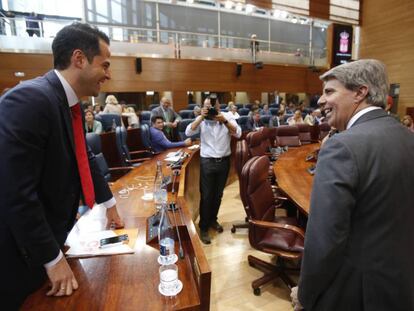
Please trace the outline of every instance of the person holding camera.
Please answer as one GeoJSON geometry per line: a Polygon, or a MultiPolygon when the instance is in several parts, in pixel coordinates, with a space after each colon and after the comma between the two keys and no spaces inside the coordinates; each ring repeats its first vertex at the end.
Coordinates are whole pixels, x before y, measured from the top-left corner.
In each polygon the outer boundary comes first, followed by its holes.
{"type": "Polygon", "coordinates": [[[231,147],[230,149],[231,136],[241,137],[241,128],[229,114],[224,114],[220,112],[220,105],[215,94],[211,94],[205,101],[200,116],[187,126],[185,133],[188,137],[200,133],[200,157],[200,219],[199,224],[201,241],[205,244],[210,244],[211,240],[208,231],[209,227],[220,233],[223,232],[223,228],[219,223],[217,217],[224,189],[227,179],[230,167],[230,161],[231,147]]]}

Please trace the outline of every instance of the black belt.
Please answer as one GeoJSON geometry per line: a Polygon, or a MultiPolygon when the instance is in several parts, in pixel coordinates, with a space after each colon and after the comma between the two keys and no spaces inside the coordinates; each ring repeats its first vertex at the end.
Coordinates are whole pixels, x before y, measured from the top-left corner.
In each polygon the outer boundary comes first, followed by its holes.
{"type": "Polygon", "coordinates": [[[212,162],[221,162],[226,160],[230,158],[230,154],[229,156],[222,157],[220,158],[206,157],[202,157],[202,159],[205,159],[212,162]]]}

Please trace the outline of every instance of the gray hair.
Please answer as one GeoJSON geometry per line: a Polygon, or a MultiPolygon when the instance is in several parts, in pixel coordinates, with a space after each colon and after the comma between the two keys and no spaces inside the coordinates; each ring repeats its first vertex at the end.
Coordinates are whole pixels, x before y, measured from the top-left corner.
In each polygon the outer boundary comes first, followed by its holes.
{"type": "Polygon", "coordinates": [[[366,86],[368,89],[368,93],[366,99],[367,104],[384,108],[386,104],[388,92],[388,80],[385,65],[380,61],[372,59],[364,59],[337,66],[328,71],[320,76],[320,79],[325,82],[329,80],[336,79],[348,89],[354,91],[362,86],[366,86]]]}

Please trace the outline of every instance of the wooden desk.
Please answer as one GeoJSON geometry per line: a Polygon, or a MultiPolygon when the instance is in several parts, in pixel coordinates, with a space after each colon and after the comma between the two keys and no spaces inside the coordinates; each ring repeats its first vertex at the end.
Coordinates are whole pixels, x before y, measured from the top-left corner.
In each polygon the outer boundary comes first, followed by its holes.
{"type": "MultiPolygon", "coordinates": [[[[138,228],[138,235],[134,254],[90,258],[84,259],[69,259],[68,261],[79,283],[79,288],[71,297],[46,297],[47,284],[27,298],[21,310],[172,310],[209,310],[210,301],[211,273],[207,260],[205,256],[192,219],[191,202],[186,202],[186,185],[198,184],[198,180],[189,180],[197,176],[187,171],[192,165],[193,160],[197,161],[199,150],[191,153],[189,158],[183,167],[179,187],[177,202],[183,208],[184,224],[177,213],[176,217],[180,230],[185,254],[185,258],[177,260],[179,278],[183,283],[183,290],[176,297],[167,298],[158,293],[159,276],[157,259],[159,252],[157,244],[150,245],[146,244],[146,218],[155,212],[153,202],[146,202],[142,200],[143,190],[133,190],[127,199],[118,198],[118,192],[127,184],[138,184],[137,177],[142,176],[155,176],[156,160],[164,158],[162,154],[143,164],[118,180],[111,187],[113,193],[117,200],[118,209],[125,223],[125,228],[138,228]]],[[[164,174],[169,174],[171,170],[163,165],[164,174]]],[[[176,242],[176,252],[178,255],[178,242],[176,242]]]]}
{"type": "Polygon", "coordinates": [[[296,148],[289,148],[288,152],[282,154],[276,162],[275,161],[274,170],[278,184],[281,189],[297,206],[306,215],[308,215],[310,206],[310,199],[313,181],[313,176],[308,173],[307,168],[316,163],[312,162],[305,162],[306,156],[320,147],[320,144],[309,144],[311,145],[306,145],[296,148]]]}

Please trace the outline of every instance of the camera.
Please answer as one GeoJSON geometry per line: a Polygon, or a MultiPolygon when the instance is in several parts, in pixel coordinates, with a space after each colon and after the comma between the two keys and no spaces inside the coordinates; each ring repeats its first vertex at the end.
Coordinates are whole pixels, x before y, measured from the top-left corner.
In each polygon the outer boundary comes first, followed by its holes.
{"type": "Polygon", "coordinates": [[[209,97],[211,106],[208,110],[207,119],[211,119],[210,120],[214,119],[214,117],[218,115],[218,111],[214,107],[217,101],[217,95],[215,93],[211,93],[209,97]]]}

